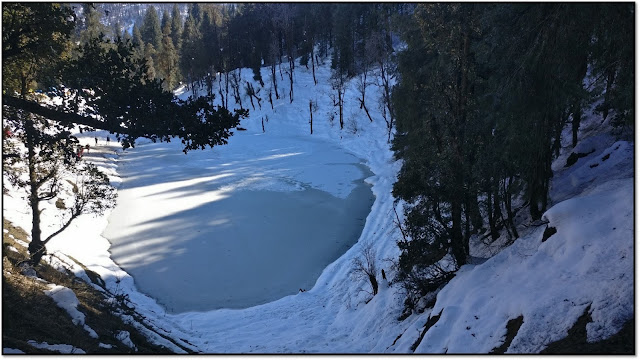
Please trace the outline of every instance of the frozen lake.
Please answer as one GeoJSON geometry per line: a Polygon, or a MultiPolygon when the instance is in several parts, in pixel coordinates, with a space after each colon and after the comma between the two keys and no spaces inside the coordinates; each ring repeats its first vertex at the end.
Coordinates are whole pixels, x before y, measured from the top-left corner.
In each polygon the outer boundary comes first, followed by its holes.
{"type": "Polygon", "coordinates": [[[183,154],[179,143],[163,144],[142,144],[120,157],[118,171],[124,180],[119,190],[118,205],[113,211],[103,235],[110,241],[112,258],[126,271],[133,276],[139,289],[154,298],[170,312],[204,311],[221,308],[244,308],[269,302],[312,287],[324,268],[348,250],[358,239],[374,200],[370,187],[363,180],[371,174],[359,159],[328,143],[309,138],[297,138],[242,133],[232,136],[229,145],[183,154]]]}

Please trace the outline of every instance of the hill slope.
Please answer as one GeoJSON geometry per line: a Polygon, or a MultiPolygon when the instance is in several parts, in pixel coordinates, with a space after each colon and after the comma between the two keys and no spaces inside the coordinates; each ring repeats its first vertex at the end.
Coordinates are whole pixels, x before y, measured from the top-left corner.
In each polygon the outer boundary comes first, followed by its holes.
{"type": "MultiPolygon", "coordinates": [[[[312,289],[266,304],[245,309],[169,314],[152,299],[137,291],[133,278],[120,269],[109,257],[109,242],[100,235],[108,218],[81,217],[72,227],[49,244],[49,252],[58,251],[77,259],[104,281],[106,289],[126,293],[136,309],[157,332],[175,340],[173,347],[157,335],[149,340],[181,352],[181,347],[204,353],[363,353],[410,352],[433,353],[487,353],[500,348],[508,353],[535,353],[566,336],[586,311],[593,320],[586,325],[586,339],[591,342],[605,339],[620,331],[633,314],[633,143],[616,139],[607,125],[592,117],[586,122],[576,151],[593,152],[565,169],[564,165],[571,150],[567,145],[555,163],[551,207],[543,217],[549,224],[531,224],[525,220],[519,226],[521,238],[492,257],[477,249],[477,265],[466,265],[439,294],[433,306],[398,320],[403,314],[403,294],[393,280],[393,261],[399,253],[395,243],[401,235],[395,222],[394,203],[391,191],[400,163],[394,160],[387,143],[387,128],[380,111],[371,111],[372,123],[359,107],[355,80],[350,83],[345,96],[345,129],[339,129],[329,84],[330,70],[328,62],[317,70],[319,85],[314,85],[310,70],[299,68],[296,72],[293,102],[286,98],[276,99],[272,110],[262,89],[262,107],[250,108],[250,117],[240,124],[248,131],[236,132],[235,136],[271,135],[311,136],[333,144],[362,159],[374,175],[367,179],[376,198],[358,243],[324,270],[312,289]],[[381,282],[379,293],[373,297],[367,292],[368,282],[353,275],[353,264],[368,243],[372,245],[379,271],[384,268],[388,280],[377,279],[381,282]],[[542,242],[546,226],[555,228],[557,232],[542,242]],[[310,102],[313,115],[313,136],[310,132],[310,102]]],[[[5,201],[3,207],[6,218],[25,228],[29,228],[28,215],[17,201],[5,201]]],[[[116,157],[105,150],[91,158],[110,173],[113,182],[119,182],[116,157]]],[[[376,86],[369,86],[366,100],[371,110],[381,96],[376,86]]],[[[83,143],[92,143],[95,133],[78,134],[83,143]]],[[[253,82],[251,70],[243,69],[242,82],[253,82]]],[[[269,73],[263,68],[264,86],[269,87],[269,73]]],[[[250,106],[249,99],[244,97],[244,108],[250,106]]],[[[112,143],[103,149],[117,150],[112,143]]],[[[191,95],[183,89],[180,96],[191,95]]]]}

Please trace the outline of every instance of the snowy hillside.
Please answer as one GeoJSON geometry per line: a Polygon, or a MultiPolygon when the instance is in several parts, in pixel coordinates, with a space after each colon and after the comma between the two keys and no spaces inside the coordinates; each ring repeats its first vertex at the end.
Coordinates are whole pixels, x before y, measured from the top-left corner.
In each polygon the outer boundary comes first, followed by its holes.
{"type": "MultiPolygon", "coordinates": [[[[293,102],[286,96],[274,101],[274,110],[267,100],[270,72],[266,67],[261,70],[266,87],[261,90],[262,106],[253,109],[246,95],[242,103],[251,115],[240,123],[247,131],[236,131],[226,151],[225,146],[188,155],[206,162],[215,156],[229,163],[228,173],[237,172],[245,186],[280,186],[271,170],[278,172],[291,168],[291,178],[309,177],[308,182],[340,194],[341,187],[323,180],[322,173],[299,175],[292,156],[279,158],[278,168],[259,167],[261,174],[236,159],[252,160],[271,155],[262,148],[266,142],[276,148],[294,146],[285,139],[312,138],[363,161],[373,174],[366,179],[375,198],[357,243],[323,270],[312,288],[268,303],[244,309],[225,309],[172,314],[155,300],[139,291],[133,278],[117,265],[111,257],[109,241],[101,235],[110,221],[109,214],[99,218],[83,215],[67,230],[47,245],[49,253],[60,252],[73,257],[101,276],[111,291],[128,294],[137,311],[146,317],[146,324],[188,348],[204,353],[412,353],[478,353],[487,353],[505,343],[508,321],[522,316],[522,323],[508,348],[507,353],[538,353],[553,341],[560,340],[588,308],[593,321],[587,325],[588,341],[602,340],[618,332],[634,313],[633,245],[634,233],[633,178],[634,144],[608,135],[608,127],[593,116],[586,125],[576,151],[585,152],[594,151],[570,167],[563,167],[572,149],[566,147],[553,166],[552,205],[542,218],[549,224],[519,224],[520,237],[512,245],[480,264],[463,266],[455,277],[438,295],[434,306],[400,321],[404,308],[404,296],[394,279],[393,262],[400,254],[395,242],[402,236],[395,222],[394,203],[391,190],[400,166],[389,149],[386,124],[378,108],[380,90],[374,84],[368,87],[366,100],[374,122],[359,108],[355,80],[348,85],[345,102],[345,129],[340,129],[331,95],[329,63],[315,70],[319,85],[314,85],[311,69],[296,68],[293,102]],[[382,280],[378,294],[372,297],[368,292],[368,282],[353,274],[353,262],[370,243],[374,251],[379,271],[383,269],[388,280],[382,280]],[[558,231],[543,242],[543,233],[548,226],[558,231]],[[309,133],[310,101],[313,113],[313,134],[309,133]]],[[[85,157],[108,173],[114,185],[133,180],[120,177],[119,166],[127,157],[142,151],[180,152],[180,143],[154,144],[141,138],[136,148],[123,153],[117,144],[104,142],[106,133],[77,134],[83,144],[94,146],[94,137],[99,136],[100,144],[85,157]]],[[[3,197],[4,217],[29,231],[31,218],[19,194],[3,197]]],[[[213,197],[218,188],[202,187],[196,196],[202,199],[213,197]]],[[[151,332],[152,340],[179,352],[184,351],[151,332]]],[[[152,181],[162,181],[167,187],[178,186],[176,179],[162,178],[162,171],[152,181]]],[[[258,89],[250,69],[242,69],[243,84],[249,81],[258,89]]],[[[283,94],[289,94],[286,77],[278,82],[283,94]]],[[[158,206],[151,211],[159,216],[165,207],[158,206]]],[[[182,98],[192,94],[183,88],[179,93],[182,98]]],[[[81,277],[84,270],[75,266],[73,271],[81,277]]],[[[140,177],[151,169],[139,168],[140,177]]],[[[205,178],[203,174],[193,174],[194,178],[205,178]]],[[[330,156],[318,151],[314,156],[330,156]]],[[[199,231],[194,226],[184,231],[199,231]]],[[[47,219],[53,225],[57,219],[47,219]]]]}

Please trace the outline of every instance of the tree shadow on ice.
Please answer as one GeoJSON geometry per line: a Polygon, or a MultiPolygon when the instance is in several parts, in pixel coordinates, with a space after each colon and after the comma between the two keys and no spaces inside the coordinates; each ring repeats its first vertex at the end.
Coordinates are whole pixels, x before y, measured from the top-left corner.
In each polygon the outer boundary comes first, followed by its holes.
{"type": "Polygon", "coordinates": [[[133,225],[134,232],[120,235],[115,231],[104,235],[110,238],[112,258],[134,277],[139,289],[157,299],[171,312],[207,310],[218,308],[243,308],[268,302],[297,292],[299,288],[310,289],[324,268],[345,252],[357,241],[374,198],[369,188],[362,185],[345,200],[316,189],[284,193],[269,191],[237,191],[222,199],[133,225]]]}

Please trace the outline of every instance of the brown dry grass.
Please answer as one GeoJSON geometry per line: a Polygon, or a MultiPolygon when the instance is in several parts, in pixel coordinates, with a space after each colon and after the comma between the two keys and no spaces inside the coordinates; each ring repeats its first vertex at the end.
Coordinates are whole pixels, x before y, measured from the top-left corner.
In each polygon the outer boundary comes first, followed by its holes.
{"type": "MultiPolygon", "coordinates": [[[[31,340],[53,344],[69,344],[81,349],[90,354],[104,353],[111,354],[122,354],[134,352],[114,338],[118,331],[128,331],[133,342],[138,348],[138,353],[168,353],[168,349],[152,344],[132,326],[125,323],[110,311],[104,294],[69,272],[61,272],[43,262],[36,268],[37,276],[47,282],[64,286],[73,290],[79,301],[78,310],[84,313],[86,317],[85,321],[100,337],[94,340],[81,326],[74,325],[66,311],[57,306],[53,300],[44,293],[47,284],[21,274],[16,265],[21,261],[27,259],[27,249],[16,242],[9,235],[26,242],[28,237],[26,232],[3,219],[3,229],[7,229],[9,233],[3,233],[2,329],[3,341],[3,348],[12,348],[19,349],[29,354],[43,354],[52,352],[30,346],[26,341],[31,340]],[[111,350],[99,347],[100,342],[114,346],[111,350]],[[10,245],[19,251],[9,250],[10,245]]],[[[93,272],[92,277],[100,277],[93,272]]]]}

